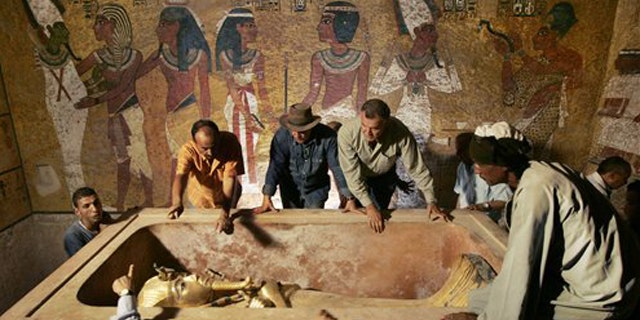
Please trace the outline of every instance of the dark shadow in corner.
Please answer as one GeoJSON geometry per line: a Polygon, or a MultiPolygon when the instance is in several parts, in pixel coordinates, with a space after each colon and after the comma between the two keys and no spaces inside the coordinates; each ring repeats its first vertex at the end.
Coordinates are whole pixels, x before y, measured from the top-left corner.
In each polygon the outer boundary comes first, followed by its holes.
{"type": "Polygon", "coordinates": [[[135,232],[104,261],[81,286],[76,297],[81,303],[92,306],[116,306],[118,297],[112,290],[112,281],[126,273],[130,264],[135,264],[133,279],[134,290],[141,288],[146,280],[157,274],[153,266],[155,264],[181,271],[186,270],[174,255],[166,248],[148,228],[143,228],[135,232]]]}

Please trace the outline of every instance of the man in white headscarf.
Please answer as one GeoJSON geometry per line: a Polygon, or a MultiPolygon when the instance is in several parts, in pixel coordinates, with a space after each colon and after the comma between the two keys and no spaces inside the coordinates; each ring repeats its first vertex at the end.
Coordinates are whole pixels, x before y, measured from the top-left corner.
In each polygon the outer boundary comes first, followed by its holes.
{"type": "Polygon", "coordinates": [[[626,319],[631,316],[639,296],[640,266],[632,261],[639,251],[638,243],[628,226],[620,221],[610,202],[579,173],[563,164],[528,160],[527,153],[532,149],[523,135],[504,121],[477,128],[470,149],[476,172],[490,185],[506,183],[515,190],[512,202],[507,209],[510,214],[510,231],[507,249],[501,271],[490,287],[470,294],[470,312],[446,315],[444,319],[594,319],[626,319]]]}

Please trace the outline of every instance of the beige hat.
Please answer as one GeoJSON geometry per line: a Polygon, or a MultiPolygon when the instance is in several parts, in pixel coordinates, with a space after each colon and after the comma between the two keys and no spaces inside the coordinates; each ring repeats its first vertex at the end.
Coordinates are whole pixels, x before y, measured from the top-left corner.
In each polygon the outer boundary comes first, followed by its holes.
{"type": "Polygon", "coordinates": [[[280,124],[285,127],[291,130],[298,131],[306,131],[311,129],[317,125],[320,121],[321,117],[312,115],[312,111],[310,106],[303,105],[298,103],[293,105],[289,108],[288,113],[282,115],[279,119],[280,124]]]}

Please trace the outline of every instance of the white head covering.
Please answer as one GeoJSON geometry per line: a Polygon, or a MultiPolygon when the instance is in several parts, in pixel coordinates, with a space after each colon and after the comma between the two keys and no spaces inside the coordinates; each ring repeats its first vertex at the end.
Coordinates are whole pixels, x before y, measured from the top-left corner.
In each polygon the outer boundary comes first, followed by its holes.
{"type": "Polygon", "coordinates": [[[487,124],[477,127],[474,133],[476,136],[483,137],[493,137],[497,140],[504,138],[509,138],[514,139],[520,141],[525,141],[524,135],[519,131],[510,125],[506,122],[502,121],[491,124],[487,124]]]}
{"type": "Polygon", "coordinates": [[[477,163],[482,164],[494,164],[502,166],[517,167],[527,163],[529,158],[527,154],[531,151],[531,146],[529,142],[522,133],[510,125],[506,122],[499,122],[492,124],[488,124],[479,126],[474,133],[476,137],[471,142],[469,151],[472,159],[477,163]]]}

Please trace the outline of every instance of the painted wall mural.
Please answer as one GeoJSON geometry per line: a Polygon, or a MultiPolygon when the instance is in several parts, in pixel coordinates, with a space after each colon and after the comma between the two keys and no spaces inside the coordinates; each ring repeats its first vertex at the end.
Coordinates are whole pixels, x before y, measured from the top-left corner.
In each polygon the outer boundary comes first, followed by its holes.
{"type": "MultiPolygon", "coordinates": [[[[258,175],[257,164],[258,160],[257,149],[258,142],[265,127],[262,113],[271,118],[272,108],[266,86],[265,71],[265,58],[259,49],[248,47],[256,42],[258,29],[252,10],[245,8],[234,8],[220,21],[216,39],[216,70],[223,73],[227,88],[226,101],[224,108],[224,116],[227,123],[227,130],[234,133],[238,138],[241,144],[244,163],[245,174],[242,178],[243,191],[249,193],[259,193],[262,186],[258,184],[258,175]]],[[[273,123],[274,119],[266,118],[269,123],[273,123]]]]}
{"type": "Polygon", "coordinates": [[[16,142],[13,123],[9,108],[9,101],[5,85],[3,70],[0,66],[0,174],[0,229],[2,229],[30,213],[29,201],[26,190],[21,164],[20,153],[16,142]]]}
{"type": "MultiPolygon", "coordinates": [[[[448,61],[444,61],[439,53],[447,49],[438,48],[438,39],[437,22],[442,12],[433,1],[413,0],[397,0],[395,8],[397,21],[400,30],[405,30],[412,40],[409,51],[395,54],[397,50],[397,44],[394,40],[391,49],[376,73],[369,90],[374,95],[380,95],[384,98],[389,93],[400,90],[402,94],[395,116],[403,122],[414,134],[425,159],[429,158],[427,145],[433,133],[432,126],[432,107],[429,98],[429,91],[436,91],[444,93],[451,93],[463,90],[462,86],[453,62],[447,54],[448,61]]],[[[398,191],[392,202],[395,207],[404,208],[417,208],[426,206],[426,202],[423,197],[422,192],[414,190],[409,192],[398,191]]],[[[411,180],[400,158],[396,164],[398,177],[406,182],[411,180]]],[[[434,168],[433,162],[430,167],[434,168]]]]}
{"type": "Polygon", "coordinates": [[[414,27],[408,31],[413,41],[411,47],[408,51],[392,57],[391,62],[385,63],[379,68],[369,89],[372,94],[383,95],[402,89],[402,97],[399,103],[395,116],[403,122],[413,133],[423,135],[426,141],[433,132],[431,124],[432,110],[428,91],[433,90],[445,93],[450,93],[462,90],[462,85],[452,61],[443,61],[439,53],[438,44],[437,17],[438,11],[431,12],[425,1],[399,1],[403,25],[407,20],[406,28],[414,27]],[[414,2],[410,4],[402,5],[409,2],[414,2]]]}
{"type": "Polygon", "coordinates": [[[73,193],[76,189],[86,185],[81,161],[82,141],[88,112],[74,109],[74,104],[87,94],[86,89],[74,67],[74,62],[78,60],[70,45],[70,32],[61,15],[66,11],[59,0],[22,0],[25,13],[29,21],[28,34],[34,45],[34,51],[37,64],[41,70],[45,81],[45,87],[44,91],[46,108],[53,122],[57,139],[63,159],[63,177],[59,178],[65,180],[69,194],[73,193]]]}
{"type": "Polygon", "coordinates": [[[159,68],[167,84],[165,108],[167,113],[164,131],[171,156],[171,182],[175,175],[177,156],[181,146],[190,139],[190,127],[192,123],[201,118],[209,118],[211,113],[211,99],[209,89],[209,75],[212,70],[212,62],[211,51],[195,15],[187,7],[175,7],[171,6],[162,9],[155,31],[160,47],[146,59],[137,72],[137,78],[143,77],[155,68],[159,68]],[[196,84],[199,89],[199,97],[196,96],[196,84]]]}
{"type": "Polygon", "coordinates": [[[10,116],[6,114],[4,115],[0,115],[0,154],[3,154],[0,158],[0,172],[4,172],[21,166],[18,148],[14,134],[14,130],[10,116]]]}
{"type": "MultiPolygon", "coordinates": [[[[68,198],[60,197],[51,186],[65,187],[67,195],[80,185],[89,184],[98,189],[105,204],[120,211],[134,206],[166,205],[180,145],[189,140],[191,123],[200,118],[211,118],[223,129],[234,133],[241,142],[245,164],[243,207],[258,206],[268,160],[268,145],[278,125],[277,117],[292,103],[309,103],[324,122],[349,120],[366,98],[381,97],[390,104],[393,114],[405,122],[420,140],[425,156],[438,158],[430,170],[437,172],[453,154],[450,142],[456,134],[488,121],[507,120],[517,125],[534,141],[536,157],[552,158],[568,147],[579,148],[568,159],[577,163],[584,161],[589,145],[567,141],[568,132],[587,126],[596,111],[594,87],[602,86],[604,62],[598,58],[608,51],[607,36],[613,31],[605,24],[596,31],[587,27],[592,23],[615,15],[616,5],[604,0],[586,3],[570,1],[464,1],[406,0],[271,2],[218,0],[210,1],[171,0],[163,1],[113,0],[109,1],[9,0],[20,4],[22,20],[29,22],[31,43],[28,48],[37,52],[39,72],[16,65],[33,79],[44,79],[44,87],[32,92],[41,92],[56,140],[45,142],[61,152],[62,167],[49,155],[43,156],[30,147],[29,138],[18,139],[25,150],[25,174],[29,185],[50,178],[49,188],[35,188],[34,208],[45,211],[69,210],[68,198]],[[477,33],[479,22],[490,27],[490,32],[477,33]]],[[[18,110],[18,124],[28,123],[34,114],[18,110]]],[[[399,206],[415,206],[414,200],[398,201],[399,206]]],[[[11,48],[17,56],[22,48],[11,48]]]]}
{"type": "Polygon", "coordinates": [[[547,15],[545,22],[532,38],[533,49],[541,53],[532,57],[523,50],[521,38],[515,33],[503,39],[496,39],[495,44],[496,51],[503,56],[502,78],[503,98],[503,103],[522,110],[521,118],[514,124],[533,144],[533,154],[535,158],[551,160],[550,151],[553,141],[553,136],[556,129],[564,126],[564,119],[568,116],[566,102],[567,91],[579,87],[582,68],[582,56],[574,50],[559,42],[577,21],[572,4],[564,1],[553,6],[547,15]],[[522,67],[515,70],[511,60],[516,58],[521,58],[522,67]]]}
{"type": "Polygon", "coordinates": [[[87,82],[89,89],[87,95],[73,106],[77,109],[84,109],[105,103],[108,113],[107,133],[117,164],[117,195],[115,206],[118,211],[124,211],[126,197],[132,175],[141,179],[144,190],[144,200],[143,207],[153,207],[153,190],[152,173],[146,149],[146,143],[141,124],[144,120],[144,114],[139,105],[135,84],[136,75],[142,61],[141,51],[131,48],[132,36],[132,27],[129,17],[125,8],[117,4],[110,4],[101,5],[96,14],[93,27],[95,34],[96,40],[104,42],[104,46],[94,51],[75,66],[80,76],[91,71],[91,77],[87,82]]]}
{"type": "Polygon", "coordinates": [[[9,102],[6,89],[4,82],[4,78],[2,72],[3,72],[1,67],[0,70],[0,115],[5,115],[9,113],[9,102]]]}
{"type": "Polygon", "coordinates": [[[4,228],[8,225],[29,214],[31,210],[29,203],[29,199],[27,196],[23,173],[21,169],[16,169],[0,174],[0,226],[4,228]]]}
{"type": "Polygon", "coordinates": [[[0,158],[0,173],[20,167],[21,163],[19,155],[18,145],[15,138],[13,124],[9,112],[9,104],[5,89],[2,72],[0,67],[0,154],[3,154],[0,158]]]}
{"type": "Polygon", "coordinates": [[[348,47],[354,37],[360,22],[360,14],[357,7],[351,3],[344,1],[336,1],[327,3],[323,10],[322,16],[317,26],[319,41],[329,44],[330,48],[321,50],[314,53],[311,59],[311,73],[308,93],[301,103],[308,105],[313,105],[319,96],[323,81],[325,85],[321,106],[321,110],[317,112],[325,122],[334,121],[342,121],[354,117],[357,113],[356,109],[366,101],[369,80],[370,58],[368,52],[348,47]],[[354,85],[357,90],[357,95],[353,96],[354,85]]]}

